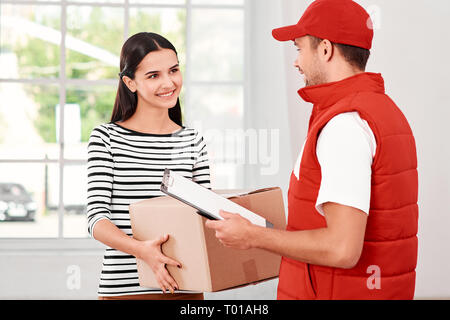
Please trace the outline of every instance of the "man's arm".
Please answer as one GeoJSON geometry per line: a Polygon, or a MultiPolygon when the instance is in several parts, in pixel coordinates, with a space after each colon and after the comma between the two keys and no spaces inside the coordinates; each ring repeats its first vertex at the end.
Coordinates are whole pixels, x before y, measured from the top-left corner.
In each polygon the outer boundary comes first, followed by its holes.
{"type": "Polygon", "coordinates": [[[222,216],[226,219],[221,221],[207,221],[206,226],[216,230],[216,236],[225,246],[242,249],[255,248],[261,248],[293,259],[312,264],[343,268],[351,268],[355,266],[361,255],[367,219],[367,214],[358,209],[330,202],[322,204],[327,227],[313,230],[295,231],[289,231],[265,228],[254,225],[244,218],[236,214],[222,212],[222,216]]]}

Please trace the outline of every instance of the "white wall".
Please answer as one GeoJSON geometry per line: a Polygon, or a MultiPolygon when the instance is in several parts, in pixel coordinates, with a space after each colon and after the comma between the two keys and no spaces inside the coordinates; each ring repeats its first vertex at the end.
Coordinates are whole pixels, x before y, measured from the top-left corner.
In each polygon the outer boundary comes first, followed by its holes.
{"type": "Polygon", "coordinates": [[[0,254],[0,270],[2,270],[2,276],[0,279],[0,299],[50,299],[54,300],[63,299],[97,299],[97,289],[102,263],[102,251],[86,251],[80,252],[76,250],[72,251],[67,250],[63,251],[46,251],[41,252],[13,252],[0,254]]]}

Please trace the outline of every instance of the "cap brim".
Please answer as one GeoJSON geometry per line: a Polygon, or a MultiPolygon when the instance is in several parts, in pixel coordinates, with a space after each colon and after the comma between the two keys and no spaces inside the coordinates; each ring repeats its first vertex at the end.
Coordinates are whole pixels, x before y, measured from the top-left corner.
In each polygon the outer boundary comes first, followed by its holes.
{"type": "Polygon", "coordinates": [[[278,28],[272,30],[272,35],[276,40],[280,41],[284,41],[295,40],[295,39],[306,35],[307,34],[301,27],[300,29],[298,25],[292,25],[284,27],[278,28]]]}

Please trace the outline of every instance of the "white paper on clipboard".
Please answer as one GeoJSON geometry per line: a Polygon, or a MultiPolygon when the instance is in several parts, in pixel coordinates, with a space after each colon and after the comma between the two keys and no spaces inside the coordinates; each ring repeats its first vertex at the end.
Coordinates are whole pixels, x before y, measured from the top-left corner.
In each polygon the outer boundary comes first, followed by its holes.
{"type": "Polygon", "coordinates": [[[161,191],[170,196],[198,210],[198,213],[210,219],[219,220],[223,220],[219,213],[220,210],[237,213],[251,222],[256,225],[273,228],[273,224],[260,216],[222,196],[198,184],[193,181],[182,176],[168,169],[165,169],[161,187],[161,191]]]}

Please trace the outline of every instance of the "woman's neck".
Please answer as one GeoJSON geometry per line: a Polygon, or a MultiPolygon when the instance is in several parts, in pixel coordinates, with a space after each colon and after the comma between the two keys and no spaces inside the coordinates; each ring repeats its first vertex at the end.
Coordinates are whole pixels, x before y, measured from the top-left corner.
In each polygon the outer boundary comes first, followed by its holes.
{"type": "Polygon", "coordinates": [[[168,109],[156,108],[155,107],[139,105],[139,102],[136,111],[132,117],[122,122],[118,122],[120,125],[132,130],[145,133],[162,134],[168,134],[173,132],[179,129],[180,127],[170,119],[168,109]]]}

